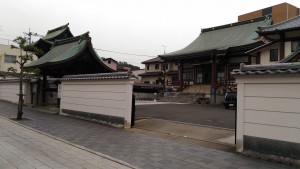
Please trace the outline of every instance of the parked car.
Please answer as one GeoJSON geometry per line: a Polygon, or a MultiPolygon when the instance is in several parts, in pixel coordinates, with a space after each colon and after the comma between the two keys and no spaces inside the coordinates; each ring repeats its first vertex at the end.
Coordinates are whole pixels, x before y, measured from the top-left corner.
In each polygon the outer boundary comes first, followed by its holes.
{"type": "Polygon", "coordinates": [[[233,107],[235,108],[237,104],[237,93],[235,92],[228,92],[225,94],[224,105],[225,109],[230,109],[228,108],[233,107]]]}

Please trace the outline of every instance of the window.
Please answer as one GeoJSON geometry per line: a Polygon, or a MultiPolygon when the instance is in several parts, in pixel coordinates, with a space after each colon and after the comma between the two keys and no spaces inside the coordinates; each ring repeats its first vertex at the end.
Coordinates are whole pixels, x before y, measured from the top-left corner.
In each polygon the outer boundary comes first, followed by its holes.
{"type": "Polygon", "coordinates": [[[292,41],[291,46],[291,52],[294,52],[300,49],[300,40],[296,41],[292,41]]]}
{"type": "Polygon", "coordinates": [[[170,66],[166,63],[167,64],[163,64],[162,69],[163,70],[168,70],[168,66],[170,66]]]}
{"type": "Polygon", "coordinates": [[[149,65],[146,65],[147,69],[148,71],[149,69],[149,65]]]}
{"type": "Polygon", "coordinates": [[[108,64],[111,64],[111,60],[108,60],[108,64]]]}
{"type": "Polygon", "coordinates": [[[270,61],[278,61],[278,49],[270,49],[270,61]]]}
{"type": "Polygon", "coordinates": [[[196,79],[196,83],[203,83],[203,73],[197,72],[197,73],[196,77],[197,75],[196,79]]]}
{"type": "Polygon", "coordinates": [[[183,80],[193,80],[193,69],[191,68],[184,68],[183,73],[183,80]]]}
{"type": "Polygon", "coordinates": [[[14,55],[5,55],[5,61],[3,62],[8,63],[15,63],[16,61],[16,56],[14,55]]]}
{"type": "Polygon", "coordinates": [[[158,65],[160,64],[155,64],[155,70],[158,70],[160,66],[158,65]]]}
{"type": "Polygon", "coordinates": [[[211,73],[210,75],[211,70],[209,66],[208,66],[202,65],[204,66],[200,66],[196,68],[196,83],[201,84],[209,84],[211,81],[211,73]]]}

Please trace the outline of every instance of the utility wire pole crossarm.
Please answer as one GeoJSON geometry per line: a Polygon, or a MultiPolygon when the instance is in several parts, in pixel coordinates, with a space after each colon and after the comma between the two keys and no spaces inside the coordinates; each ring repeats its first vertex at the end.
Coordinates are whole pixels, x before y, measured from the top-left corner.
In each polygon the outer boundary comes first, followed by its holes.
{"type": "Polygon", "coordinates": [[[166,45],[162,45],[162,46],[164,49],[164,55],[166,53],[165,49],[167,46],[166,45]]]}
{"type": "Polygon", "coordinates": [[[28,33],[24,32],[23,33],[28,36],[28,41],[30,45],[32,42],[31,38],[32,36],[43,37],[43,36],[37,33],[33,32],[32,33],[29,27],[29,32],[28,33]]]}

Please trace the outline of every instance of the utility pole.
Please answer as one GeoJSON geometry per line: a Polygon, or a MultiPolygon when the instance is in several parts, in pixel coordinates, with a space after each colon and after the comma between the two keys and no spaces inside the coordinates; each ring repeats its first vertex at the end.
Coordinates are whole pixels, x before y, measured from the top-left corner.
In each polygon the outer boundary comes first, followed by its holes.
{"type": "Polygon", "coordinates": [[[35,36],[42,37],[44,36],[37,34],[39,33],[31,32],[31,29],[30,31],[31,28],[29,28],[29,32],[28,33],[24,32],[23,33],[28,36],[28,41],[30,45],[32,43],[31,36],[35,36]]]}
{"type": "Polygon", "coordinates": [[[162,46],[164,49],[164,55],[166,53],[165,48],[168,46],[163,45],[162,46]]]}

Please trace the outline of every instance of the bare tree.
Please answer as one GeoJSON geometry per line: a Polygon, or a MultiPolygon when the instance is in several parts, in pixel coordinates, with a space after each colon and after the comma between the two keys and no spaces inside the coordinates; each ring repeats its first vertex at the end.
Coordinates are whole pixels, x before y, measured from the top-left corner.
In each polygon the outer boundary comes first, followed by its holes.
{"type": "Polygon", "coordinates": [[[14,48],[21,50],[20,51],[20,55],[17,57],[19,58],[16,62],[18,65],[20,69],[20,71],[21,72],[17,73],[17,69],[13,67],[8,68],[8,71],[14,72],[17,77],[18,75],[19,79],[19,92],[18,97],[19,95],[18,105],[17,120],[21,120],[22,119],[23,111],[23,99],[24,95],[23,90],[23,81],[25,76],[29,73],[37,73],[40,71],[37,69],[28,69],[24,68],[24,66],[28,61],[32,61],[35,54],[42,54],[42,50],[40,50],[33,45],[29,43],[28,42],[26,38],[20,36],[13,40],[13,43],[14,41],[17,45],[18,46],[11,45],[12,50],[14,48]]]}

